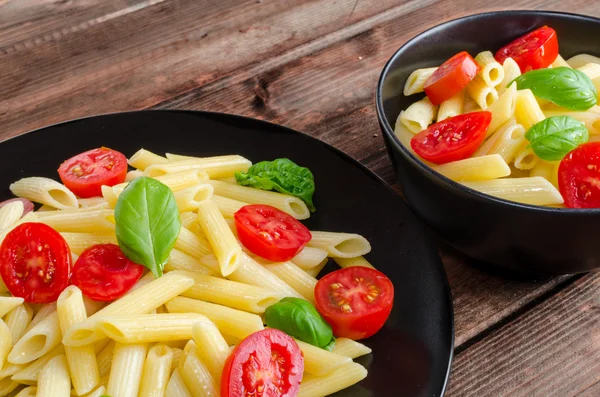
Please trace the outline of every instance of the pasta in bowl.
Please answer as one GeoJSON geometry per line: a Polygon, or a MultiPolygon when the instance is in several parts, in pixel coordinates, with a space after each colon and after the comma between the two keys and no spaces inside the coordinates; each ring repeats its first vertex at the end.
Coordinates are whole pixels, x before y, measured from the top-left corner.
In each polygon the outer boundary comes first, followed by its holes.
{"type": "Polygon", "coordinates": [[[594,174],[598,117],[595,45],[591,40],[581,39],[581,33],[600,30],[599,21],[594,18],[554,12],[508,11],[473,15],[439,25],[412,39],[396,52],[384,69],[378,85],[377,108],[380,125],[405,198],[416,213],[449,243],[470,256],[486,263],[521,271],[540,273],[567,273],[597,269],[599,252],[592,243],[598,236],[593,225],[598,219],[594,174]],[[555,234],[550,230],[568,230],[568,236],[555,234]]]}

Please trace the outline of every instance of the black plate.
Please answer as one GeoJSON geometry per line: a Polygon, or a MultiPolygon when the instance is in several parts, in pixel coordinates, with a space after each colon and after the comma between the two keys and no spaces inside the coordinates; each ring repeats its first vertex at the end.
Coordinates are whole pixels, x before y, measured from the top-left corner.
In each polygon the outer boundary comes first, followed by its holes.
{"type": "Polygon", "coordinates": [[[121,151],[128,157],[142,147],[161,154],[165,152],[199,155],[241,154],[253,161],[286,157],[312,170],[316,178],[317,190],[315,197],[316,213],[305,223],[313,230],[343,231],[360,233],[369,239],[374,250],[367,257],[379,269],[388,275],[395,286],[395,306],[384,330],[364,342],[373,348],[373,354],[358,360],[369,368],[369,376],[360,384],[335,395],[341,397],[442,396],[448,377],[453,348],[453,311],[447,280],[436,249],[425,234],[423,226],[408,209],[400,197],[376,176],[354,160],[335,149],[313,138],[274,124],[232,115],[197,112],[154,111],[106,115],[73,121],[46,128],[0,143],[0,184],[3,198],[9,198],[8,185],[24,176],[44,176],[57,179],[56,170],[61,162],[79,152],[104,145],[121,151]]]}

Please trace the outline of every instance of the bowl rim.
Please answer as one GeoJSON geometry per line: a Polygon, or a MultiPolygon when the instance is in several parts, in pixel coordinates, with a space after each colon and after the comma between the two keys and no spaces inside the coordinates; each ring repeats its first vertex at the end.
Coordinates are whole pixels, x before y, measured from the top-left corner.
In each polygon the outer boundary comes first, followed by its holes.
{"type": "Polygon", "coordinates": [[[396,136],[393,128],[388,122],[384,114],[382,95],[383,85],[392,65],[408,46],[420,40],[426,35],[445,29],[450,26],[459,23],[463,23],[488,17],[537,16],[549,16],[586,21],[600,25],[600,18],[569,12],[533,10],[504,10],[502,11],[492,11],[467,15],[449,20],[430,27],[408,40],[396,50],[388,60],[383,68],[377,83],[375,98],[378,121],[383,130],[386,141],[424,173],[455,190],[477,199],[494,203],[498,205],[512,207],[516,209],[535,211],[560,215],[573,215],[577,216],[600,215],[600,208],[562,208],[542,206],[521,203],[500,198],[480,192],[448,178],[427,165],[403,145],[396,136]]]}

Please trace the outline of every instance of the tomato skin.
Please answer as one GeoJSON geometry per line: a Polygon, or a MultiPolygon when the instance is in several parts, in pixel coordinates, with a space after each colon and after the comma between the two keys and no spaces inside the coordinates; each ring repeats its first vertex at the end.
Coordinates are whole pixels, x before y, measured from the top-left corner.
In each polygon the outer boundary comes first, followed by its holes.
{"type": "Polygon", "coordinates": [[[437,164],[443,164],[453,161],[465,159],[471,156],[481,144],[485,138],[487,129],[491,121],[492,115],[489,111],[479,111],[458,115],[433,124],[413,137],[410,142],[412,148],[418,155],[424,159],[437,164]]]}
{"type": "Polygon", "coordinates": [[[374,269],[363,267],[348,267],[328,274],[319,280],[315,288],[316,309],[331,326],[336,337],[345,337],[355,340],[363,339],[371,336],[381,329],[389,316],[393,305],[394,287],[390,280],[382,273],[374,269]]]}
{"type": "Polygon", "coordinates": [[[283,262],[292,259],[312,238],[310,231],[300,222],[288,214],[272,206],[256,204],[244,206],[234,214],[236,228],[239,240],[251,252],[265,259],[275,262],[283,262]]]}
{"type": "Polygon", "coordinates": [[[112,186],[124,182],[126,177],[128,164],[125,156],[120,152],[103,147],[87,151],[79,154],[67,160],[61,164],[58,170],[60,178],[64,185],[68,188],[76,195],[82,198],[101,196],[101,185],[112,186]]]}
{"type": "Polygon", "coordinates": [[[519,66],[522,73],[529,71],[548,67],[555,61],[559,53],[559,47],[557,35],[555,30],[547,26],[543,26],[518,38],[507,45],[499,49],[495,55],[495,59],[502,65],[507,58],[512,58],[519,66]]]}
{"type": "Polygon", "coordinates": [[[234,349],[227,359],[223,371],[221,381],[221,397],[257,397],[261,396],[268,397],[296,397],[304,370],[304,360],[298,344],[289,336],[283,332],[276,329],[264,329],[248,336],[234,349]],[[256,388],[262,386],[262,393],[257,393],[256,388]]]}
{"type": "Polygon", "coordinates": [[[460,92],[476,75],[479,72],[480,68],[473,58],[465,51],[455,55],[442,64],[425,82],[424,90],[428,98],[434,105],[438,105],[460,92]]]}
{"type": "Polygon", "coordinates": [[[39,223],[23,223],[7,234],[0,248],[0,274],[4,283],[12,295],[24,298],[26,302],[35,303],[47,303],[56,301],[60,294],[68,285],[71,272],[71,254],[68,244],[60,234],[49,226],[39,223]]]}
{"type": "Polygon", "coordinates": [[[589,142],[579,146],[570,152],[561,160],[558,170],[558,178],[559,190],[565,202],[565,205],[570,208],[600,208],[600,142],[589,142]]]}
{"type": "Polygon", "coordinates": [[[111,301],[120,297],[130,290],[134,285],[143,275],[144,267],[129,260],[123,253],[117,244],[98,244],[88,248],[81,253],[74,266],[71,280],[71,284],[75,285],[80,288],[83,294],[92,299],[99,301],[111,301]]]}
{"type": "Polygon", "coordinates": [[[0,208],[1,208],[12,202],[18,201],[22,202],[24,207],[23,216],[30,212],[34,211],[34,205],[30,200],[22,198],[12,198],[14,199],[9,199],[2,202],[0,202],[0,208]]]}

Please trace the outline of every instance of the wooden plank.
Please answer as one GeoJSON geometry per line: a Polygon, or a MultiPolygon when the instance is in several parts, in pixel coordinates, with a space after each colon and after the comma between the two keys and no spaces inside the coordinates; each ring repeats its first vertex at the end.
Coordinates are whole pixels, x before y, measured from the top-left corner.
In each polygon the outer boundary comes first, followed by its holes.
{"type": "MultiPolygon", "coordinates": [[[[472,1],[467,4],[446,2],[429,6],[395,20],[391,20],[353,38],[331,46],[317,53],[238,82],[238,75],[225,78],[227,85],[220,81],[206,86],[158,107],[217,111],[235,113],[268,120],[303,131],[336,147],[362,162],[390,183],[394,183],[394,177],[381,136],[373,104],[373,93],[381,69],[391,54],[405,41],[431,24],[460,15],[486,9],[486,1],[472,1]]],[[[456,345],[461,345],[482,331],[502,320],[539,296],[555,288],[565,277],[536,282],[495,275],[471,266],[464,257],[448,248],[443,248],[442,256],[452,289],[455,307],[456,345]]],[[[513,2],[513,7],[533,8],[541,6],[550,7],[549,2],[513,2]]],[[[565,3],[552,3],[556,7],[566,7],[565,3]]],[[[244,70],[238,74],[252,74],[244,70]]]]}
{"type": "Polygon", "coordinates": [[[250,64],[269,64],[268,60],[290,49],[302,47],[306,54],[370,28],[383,19],[411,11],[434,0],[342,0],[334,2],[327,0],[265,0],[260,2],[235,0],[204,1],[190,0],[167,0],[99,23],[85,25],[73,31],[72,27],[64,27],[71,34],[58,34],[49,40],[24,40],[27,45],[15,46],[0,44],[0,104],[0,136],[5,138],[47,124],[98,113],[145,108],[223,77],[250,64]],[[376,15],[384,15],[378,19],[369,20],[376,15]]]}
{"type": "Polygon", "coordinates": [[[510,397],[549,396],[564,397],[577,395],[598,396],[600,377],[600,274],[589,274],[579,279],[554,296],[456,356],[447,396],[510,397]]]}

